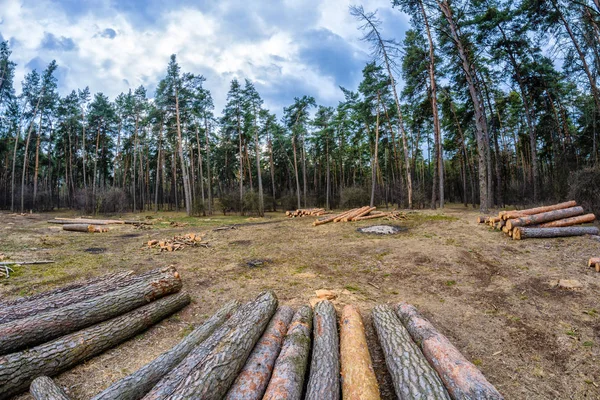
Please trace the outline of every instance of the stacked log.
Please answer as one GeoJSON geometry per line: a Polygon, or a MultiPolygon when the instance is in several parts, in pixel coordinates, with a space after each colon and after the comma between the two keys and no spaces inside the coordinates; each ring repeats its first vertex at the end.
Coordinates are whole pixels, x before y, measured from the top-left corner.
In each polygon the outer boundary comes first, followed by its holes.
{"type": "Polygon", "coordinates": [[[320,219],[313,222],[313,226],[317,226],[333,222],[349,222],[358,221],[381,218],[385,218],[389,220],[399,220],[406,219],[406,214],[397,211],[385,212],[375,211],[376,207],[365,206],[363,207],[357,208],[346,211],[339,214],[320,219]]]}
{"type": "Polygon", "coordinates": [[[326,214],[326,212],[324,208],[312,208],[308,209],[299,209],[292,211],[286,211],[286,215],[288,218],[292,218],[308,216],[321,216],[326,214]]]}
{"type": "Polygon", "coordinates": [[[588,262],[588,267],[594,267],[596,271],[596,272],[600,272],[600,257],[595,257],[597,258],[590,258],[588,262]]]}
{"type": "Polygon", "coordinates": [[[108,228],[99,225],[77,224],[65,224],[62,229],[66,231],[70,231],[90,233],[100,233],[109,232],[108,228]]]}
{"type": "Polygon", "coordinates": [[[593,222],[597,219],[593,213],[584,214],[583,208],[577,205],[575,201],[569,201],[563,203],[517,211],[504,211],[500,212],[498,217],[492,216],[485,217],[481,216],[477,218],[478,223],[485,223],[497,230],[500,230],[515,240],[520,240],[528,238],[546,238],[589,235],[598,235],[598,228],[592,227],[580,226],[584,224],[593,222]]]}
{"type": "Polygon", "coordinates": [[[66,393],[49,377],[45,376],[41,376],[33,380],[30,387],[30,392],[35,400],[70,400],[66,393]]]}

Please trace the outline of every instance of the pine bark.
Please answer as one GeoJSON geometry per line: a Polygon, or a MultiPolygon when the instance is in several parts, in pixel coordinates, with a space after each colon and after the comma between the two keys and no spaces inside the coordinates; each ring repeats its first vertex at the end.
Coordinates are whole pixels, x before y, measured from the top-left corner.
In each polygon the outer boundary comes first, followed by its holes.
{"type": "Polygon", "coordinates": [[[595,214],[592,213],[583,215],[569,218],[562,219],[546,223],[537,226],[541,228],[556,227],[564,227],[593,222],[596,218],[595,214]]]}
{"type": "Polygon", "coordinates": [[[265,292],[258,297],[250,314],[230,331],[206,357],[201,364],[192,369],[188,376],[177,386],[174,392],[169,398],[173,400],[182,399],[199,398],[205,400],[219,400],[223,398],[241,370],[255,345],[259,339],[277,308],[277,299],[273,292],[265,292]]]}
{"type": "Polygon", "coordinates": [[[425,357],[441,378],[453,399],[466,399],[499,400],[503,399],[502,395],[490,384],[476,366],[467,360],[451,342],[443,335],[411,305],[402,302],[396,309],[397,314],[412,338],[420,347],[425,357]]]}
{"type": "Polygon", "coordinates": [[[427,361],[391,307],[386,305],[377,305],[372,312],[373,321],[384,355],[387,367],[392,379],[397,397],[402,400],[417,399],[451,399],[440,378],[427,361]]]}
{"type": "Polygon", "coordinates": [[[512,236],[514,240],[520,240],[530,238],[545,238],[564,237],[590,235],[598,235],[599,231],[597,227],[581,227],[574,226],[570,227],[545,228],[529,227],[517,227],[512,232],[512,236]]]}
{"type": "Polygon", "coordinates": [[[373,367],[366,339],[364,327],[360,313],[357,307],[348,305],[343,308],[340,325],[340,343],[341,365],[342,387],[343,399],[352,400],[380,400],[380,395],[378,384],[373,367]]]}
{"type": "Polygon", "coordinates": [[[267,387],[263,400],[301,400],[305,376],[309,358],[311,343],[312,317],[312,309],[307,304],[298,309],[293,318],[285,338],[280,354],[276,360],[271,379],[267,387]]]}
{"type": "Polygon", "coordinates": [[[554,221],[566,218],[582,215],[584,211],[582,207],[578,206],[569,208],[545,212],[514,219],[507,220],[506,226],[510,229],[514,229],[516,227],[541,224],[547,222],[554,221]]]}
{"type": "Polygon", "coordinates": [[[316,304],[314,310],[313,325],[314,329],[313,331],[314,343],[306,396],[305,400],[336,400],[340,399],[340,372],[339,349],[339,342],[336,311],[332,303],[326,299],[316,304]]]}
{"type": "Polygon", "coordinates": [[[226,396],[225,400],[261,400],[271,377],[274,365],[279,353],[290,322],[293,316],[294,312],[292,308],[288,306],[281,306],[273,317],[263,335],[254,348],[252,352],[226,396]]]}
{"type": "Polygon", "coordinates": [[[168,351],[164,353],[132,374],[116,382],[99,394],[93,397],[92,400],[138,400],[151,390],[158,381],[178,364],[198,345],[204,341],[219,327],[227,320],[240,305],[238,301],[233,300],[227,303],[210,318],[200,326],[195,329],[189,334],[178,344],[168,351]]]}
{"type": "Polygon", "coordinates": [[[66,394],[50,377],[44,376],[40,376],[33,380],[30,387],[30,393],[35,400],[71,400],[66,394]]]}
{"type": "Polygon", "coordinates": [[[26,347],[46,342],[53,339],[121,315],[161,297],[179,291],[183,285],[178,272],[173,268],[164,270],[161,276],[134,284],[105,294],[98,297],[88,299],[58,309],[16,320],[0,325],[0,354],[17,351],[26,347]]]}
{"type": "Polygon", "coordinates": [[[186,306],[191,301],[188,293],[178,293],[163,298],[123,315],[43,344],[28,350],[0,356],[0,400],[7,399],[27,389],[31,381],[36,377],[43,375],[54,376],[121,343],[145,330],[161,320],[186,306]]]}
{"type": "Polygon", "coordinates": [[[508,211],[502,212],[502,215],[500,215],[504,220],[511,219],[517,217],[521,217],[524,215],[532,215],[567,208],[576,207],[577,205],[576,201],[570,201],[566,202],[560,203],[554,205],[538,207],[529,209],[521,210],[508,211]]]}

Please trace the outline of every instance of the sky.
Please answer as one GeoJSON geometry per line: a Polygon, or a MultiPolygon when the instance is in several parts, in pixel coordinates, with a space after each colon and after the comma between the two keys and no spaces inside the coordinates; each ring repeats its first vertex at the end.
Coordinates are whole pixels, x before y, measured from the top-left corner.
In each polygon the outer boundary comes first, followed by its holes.
{"type": "MultiPolygon", "coordinates": [[[[218,114],[223,108],[232,78],[252,80],[263,99],[266,107],[280,115],[283,107],[293,103],[293,98],[308,95],[314,96],[318,104],[335,105],[343,98],[339,86],[355,89],[360,81],[362,68],[370,59],[369,45],[362,41],[357,21],[349,14],[348,7],[356,2],[349,0],[241,0],[0,0],[0,40],[9,40],[13,59],[17,64],[15,87],[19,93],[23,77],[34,68],[41,72],[53,58],[59,66],[56,74],[61,95],[88,85],[92,93],[102,92],[113,99],[120,93],[144,85],[152,97],[158,81],[164,77],[170,55],[175,53],[182,70],[206,77],[205,87],[211,91],[218,114]]],[[[382,30],[384,37],[402,40],[409,25],[408,17],[392,7],[390,0],[370,0],[364,4],[367,11],[377,10],[383,22],[382,30]]]]}

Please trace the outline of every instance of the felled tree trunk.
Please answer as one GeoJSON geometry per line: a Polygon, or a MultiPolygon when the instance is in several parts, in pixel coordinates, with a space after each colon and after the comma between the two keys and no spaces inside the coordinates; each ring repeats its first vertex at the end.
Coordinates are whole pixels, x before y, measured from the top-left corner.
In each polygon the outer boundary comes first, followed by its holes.
{"type": "Polygon", "coordinates": [[[231,301],[227,303],[202,325],[195,329],[189,334],[178,344],[168,351],[164,353],[132,374],[116,382],[99,394],[93,397],[92,400],[138,400],[148,393],[157,382],[187,356],[194,347],[205,340],[220,326],[225,322],[240,305],[238,301],[231,301]]]}
{"type": "Polygon", "coordinates": [[[447,338],[436,330],[434,326],[419,313],[412,305],[401,303],[396,309],[397,314],[415,342],[419,344],[425,357],[440,376],[452,398],[461,399],[502,400],[502,395],[486,379],[481,372],[458,351],[447,338]]]}
{"type": "Polygon", "coordinates": [[[366,339],[364,327],[361,316],[357,307],[348,305],[343,308],[340,325],[340,345],[341,363],[342,391],[344,399],[379,400],[380,396],[378,384],[374,371],[366,339]]]}
{"type": "Polygon", "coordinates": [[[178,293],[158,300],[126,314],[59,338],[55,340],[21,352],[0,356],[0,400],[6,399],[27,389],[33,379],[41,375],[54,376],[84,361],[109,349],[140,333],[161,320],[189,304],[190,298],[187,293],[178,293]]]}
{"type": "Polygon", "coordinates": [[[404,327],[392,308],[386,305],[377,305],[372,312],[373,321],[384,355],[387,367],[393,382],[397,397],[402,400],[421,398],[432,399],[450,399],[448,394],[440,378],[427,361],[404,327]]]}
{"type": "Polygon", "coordinates": [[[506,225],[509,229],[513,229],[516,227],[541,224],[547,222],[580,215],[584,212],[582,207],[578,206],[578,207],[567,208],[528,216],[515,219],[511,219],[507,221],[506,225]]]}
{"type": "Polygon", "coordinates": [[[524,227],[518,227],[513,230],[513,234],[512,236],[514,240],[520,240],[530,238],[546,238],[563,237],[589,235],[598,235],[599,231],[597,227],[582,227],[574,226],[572,227],[544,228],[524,227]]]}
{"type": "Polygon", "coordinates": [[[260,294],[256,301],[252,313],[231,330],[206,357],[201,364],[194,368],[188,376],[178,385],[170,400],[195,398],[206,400],[218,400],[222,399],[244,365],[254,346],[259,339],[276,310],[278,301],[271,291],[260,294]]]}
{"type": "Polygon", "coordinates": [[[310,352],[311,342],[312,318],[312,309],[306,305],[299,308],[293,318],[284,341],[281,352],[275,363],[272,376],[265,393],[263,400],[301,400],[304,380],[310,352]]]}
{"type": "Polygon", "coordinates": [[[0,324],[8,322],[62,307],[102,295],[108,292],[146,280],[160,278],[164,272],[164,268],[159,268],[135,276],[132,271],[121,272],[102,276],[65,286],[49,291],[37,294],[32,296],[19,298],[11,301],[0,303],[0,324]]]}
{"type": "Polygon", "coordinates": [[[173,268],[164,269],[161,275],[111,292],[38,315],[34,315],[0,325],[0,354],[4,354],[22,349],[28,346],[39,344],[58,337],[123,314],[165,295],[179,291],[183,285],[178,272],[173,268]]]}
{"type": "Polygon", "coordinates": [[[336,311],[332,303],[326,299],[316,304],[314,308],[313,324],[314,328],[313,332],[314,342],[308,385],[305,400],[338,400],[340,397],[340,383],[339,340],[338,336],[336,311]]]}
{"type": "Polygon", "coordinates": [[[352,216],[353,217],[348,220],[353,221],[357,219],[355,218],[359,218],[367,215],[373,211],[376,210],[376,207],[370,207],[366,209],[364,209],[360,212],[352,216]]]}
{"type": "Polygon", "coordinates": [[[30,387],[30,393],[34,398],[36,400],[71,400],[66,394],[50,377],[44,376],[40,376],[33,380],[30,387]]]}
{"type": "Polygon", "coordinates": [[[274,364],[279,353],[290,322],[293,316],[294,312],[292,308],[288,306],[281,306],[273,317],[263,335],[256,345],[241,371],[226,396],[225,400],[260,400],[262,398],[270,379],[274,364]]]}
{"type": "Polygon", "coordinates": [[[109,230],[106,228],[104,228],[98,225],[78,224],[65,224],[62,229],[66,231],[84,232],[89,233],[94,233],[96,232],[101,233],[106,232],[109,230]]]}
{"type": "Polygon", "coordinates": [[[570,201],[566,202],[560,203],[554,205],[538,207],[529,209],[522,210],[506,211],[500,212],[499,216],[504,220],[516,218],[521,217],[525,215],[532,215],[562,209],[569,208],[577,206],[576,201],[570,201]]]}
{"type": "Polygon", "coordinates": [[[543,228],[552,227],[564,227],[582,224],[592,222],[596,219],[596,216],[592,213],[579,216],[568,218],[558,220],[541,224],[537,227],[543,228]]]}

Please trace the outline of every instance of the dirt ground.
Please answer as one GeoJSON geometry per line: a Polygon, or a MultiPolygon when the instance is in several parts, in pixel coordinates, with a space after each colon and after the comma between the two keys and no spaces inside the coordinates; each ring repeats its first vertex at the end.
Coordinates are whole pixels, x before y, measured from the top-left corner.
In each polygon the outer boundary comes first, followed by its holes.
{"type": "Polygon", "coordinates": [[[14,297],[44,291],[76,280],[127,269],[143,271],[161,266],[175,265],[183,276],[184,288],[193,296],[192,304],[139,336],[57,377],[58,383],[66,387],[73,399],[87,399],[122,377],[134,371],[178,342],[193,324],[200,323],[229,299],[249,300],[265,289],[275,290],[281,304],[297,306],[312,298],[316,289],[331,289],[340,293],[335,302],[339,312],[344,304],[357,304],[363,313],[371,351],[384,399],[394,399],[392,386],[370,320],[370,311],[376,303],[405,301],[413,304],[473,362],[507,399],[600,399],[600,275],[586,265],[589,257],[600,256],[600,242],[588,237],[515,241],[488,227],[476,223],[477,212],[457,205],[438,211],[409,212],[407,221],[392,222],[406,229],[395,236],[361,235],[356,228],[378,224],[378,220],[312,226],[313,217],[286,219],[282,213],[272,213],[263,218],[216,216],[208,218],[187,218],[175,213],[152,213],[123,216],[127,218],[151,217],[155,224],[148,230],[137,230],[132,225],[112,226],[109,233],[88,234],[62,231],[58,225],[48,224],[45,220],[68,213],[37,214],[22,216],[2,214],[0,228],[0,253],[13,260],[53,259],[55,264],[16,267],[10,278],[0,278],[0,297],[14,297]],[[142,248],[149,239],[162,239],[189,232],[205,232],[209,248],[196,247],[170,253],[142,248]],[[551,284],[559,279],[575,279],[583,285],[579,290],[564,290],[551,284]],[[213,231],[214,227],[240,224],[236,229],[213,231]],[[256,259],[268,261],[261,265],[250,267],[256,259]]]}

